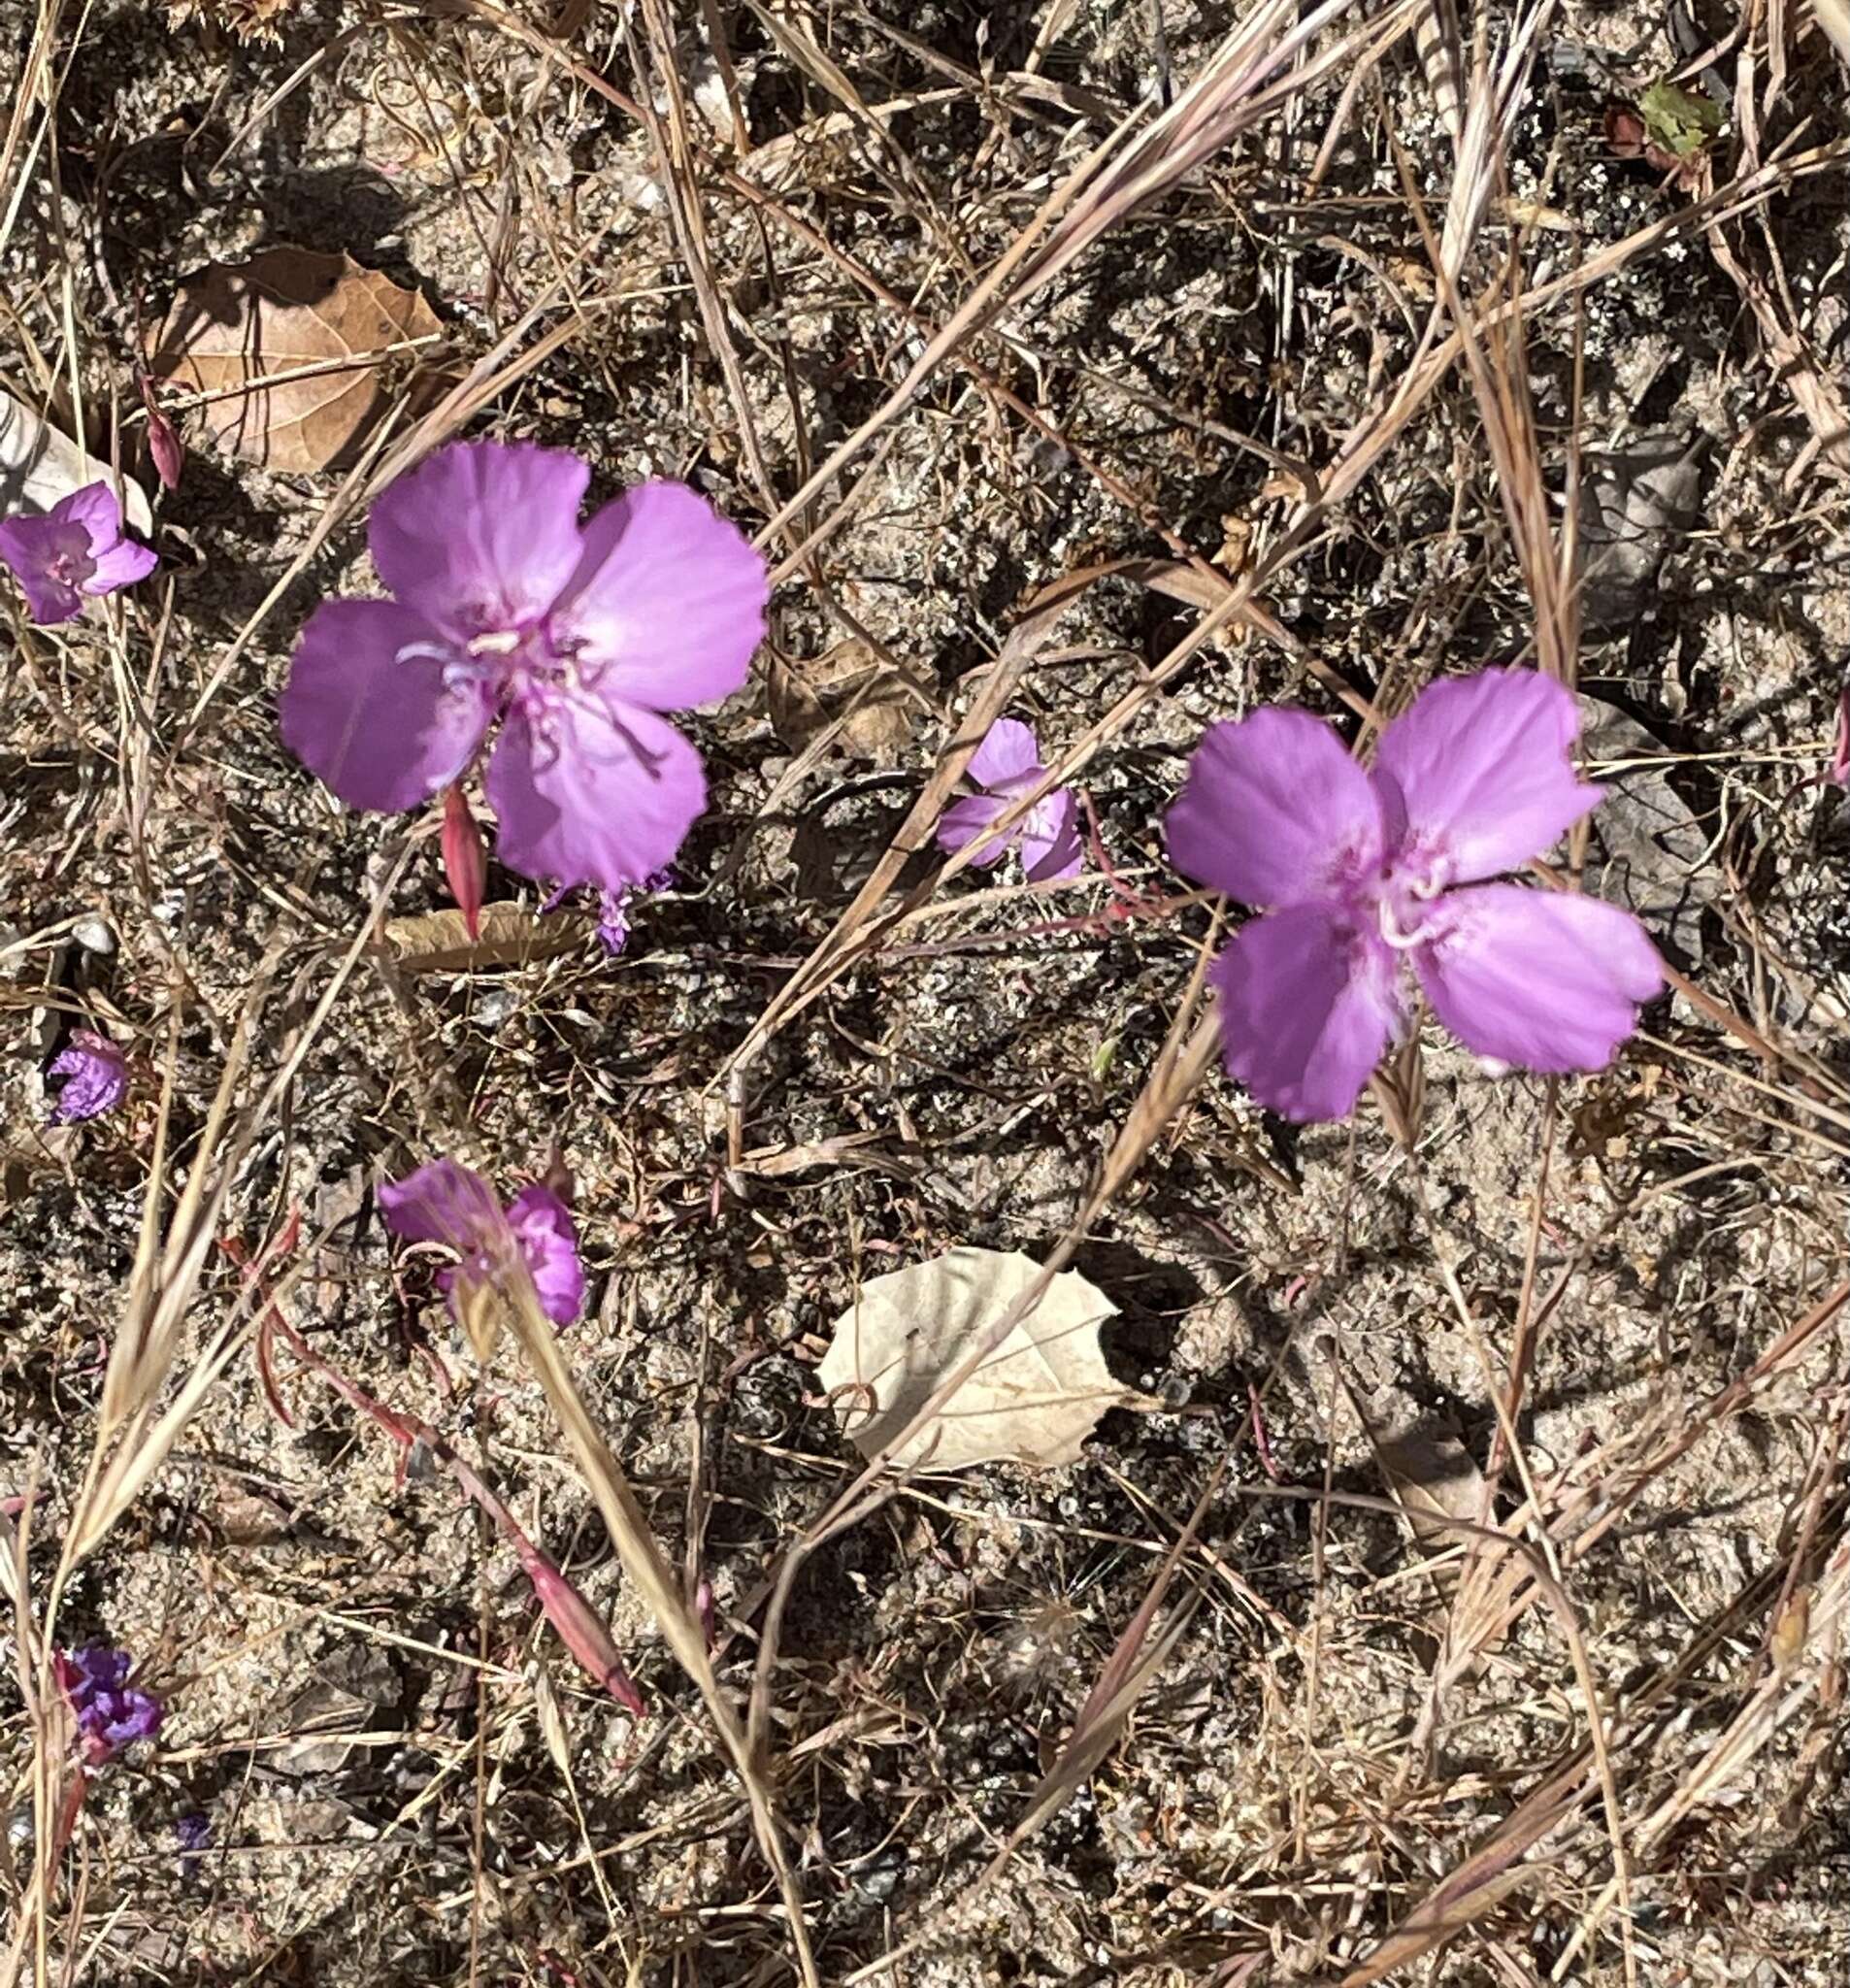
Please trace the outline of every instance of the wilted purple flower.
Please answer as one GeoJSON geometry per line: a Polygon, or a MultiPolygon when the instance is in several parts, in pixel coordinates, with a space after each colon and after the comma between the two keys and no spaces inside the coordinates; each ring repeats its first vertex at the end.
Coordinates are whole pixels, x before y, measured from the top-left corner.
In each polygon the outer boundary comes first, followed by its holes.
{"type": "Polygon", "coordinates": [[[119,502],[107,480],[97,480],[64,497],[43,516],[20,514],[0,520],[0,558],[13,571],[25,594],[32,620],[43,625],[70,620],[81,612],[84,596],[98,596],[144,580],[158,563],[156,553],[123,536],[119,502]]]}
{"type": "MultiPolygon", "coordinates": [[[[1004,718],[995,722],[967,766],[967,777],[984,792],[960,799],[945,810],[938,829],[938,842],[946,851],[955,851],[977,840],[1008,807],[1034,787],[1045,775],[1033,730],[1021,721],[1004,718]]],[[[1048,792],[1006,836],[989,836],[970,860],[982,867],[995,863],[1015,843],[1021,843],[1025,876],[1030,882],[1069,878],[1079,874],[1084,862],[1073,790],[1062,787],[1048,792]]]]}
{"type": "Polygon", "coordinates": [[[1527,670],[1493,670],[1435,684],[1382,733],[1371,774],[1352,760],[1332,728],[1300,709],[1271,709],[1207,730],[1166,825],[1171,857],[1184,873],[1268,912],[1239,931],[1215,966],[1226,1066],[1265,1106],[1301,1122],[1347,1115],[1377,1061],[1410,1017],[1408,963],[1438,1019],[1478,1056],[1547,1073],[1604,1068],[1665,978],[1655,946],[1630,912],[1585,896],[1478,881],[1509,870],[1549,846],[1603,798],[1569,763],[1579,721],[1573,699],[1560,684],[1527,670]]]}
{"type": "Polygon", "coordinates": [[[129,1078],[124,1051],[108,1038],[88,1029],[77,1029],[48,1070],[48,1076],[67,1079],[50,1113],[53,1124],[67,1124],[90,1119],[114,1109],[123,1099],[129,1078]]]}
{"type": "Polygon", "coordinates": [[[482,442],[448,446],[391,485],[372,508],[369,550],[394,599],[325,602],[305,625],[280,709],[284,743],[351,807],[393,812],[420,805],[470,767],[497,717],[503,722],[484,779],[498,819],[500,860],[533,878],[620,890],[669,861],[706,802],[701,755],[660,713],[721,698],[741,686],[765,627],[767,568],[744,537],[685,484],[658,481],[636,486],[578,524],[590,470],[569,451],[482,442]]]}
{"type": "Polygon", "coordinates": [[[128,1652],[100,1645],[91,1645],[55,1655],[56,1674],[81,1730],[89,1763],[102,1764],[132,1742],[153,1738],[162,1723],[165,1708],[157,1696],[128,1684],[131,1663],[128,1652]]]}
{"type": "Polygon", "coordinates": [[[210,1815],[202,1811],[191,1811],[177,1818],[175,1825],[176,1836],[183,1852],[189,1857],[204,1851],[211,1844],[212,1827],[210,1815]]]}
{"type": "Polygon", "coordinates": [[[578,1250],[576,1225],[564,1201],[541,1181],[523,1188],[504,1209],[486,1179],[446,1157],[425,1165],[400,1182],[381,1185],[379,1198],[388,1227],[407,1240],[439,1242],[456,1251],[461,1261],[439,1276],[453,1314],[457,1316],[459,1293],[465,1301],[474,1290],[485,1287],[507,1292],[515,1263],[523,1262],[545,1313],[558,1325],[574,1321],[583,1306],[585,1280],[578,1250]]]}

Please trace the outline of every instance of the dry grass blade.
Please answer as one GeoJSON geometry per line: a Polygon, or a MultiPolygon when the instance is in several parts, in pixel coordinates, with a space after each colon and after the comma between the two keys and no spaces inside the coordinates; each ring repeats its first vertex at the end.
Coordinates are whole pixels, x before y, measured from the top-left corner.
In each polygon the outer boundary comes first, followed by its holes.
{"type": "Polygon", "coordinates": [[[698,1688],[748,1799],[757,1841],[777,1881],[799,1968],[807,1988],[821,1988],[801,1895],[779,1834],[770,1763],[761,1750],[752,1746],[713,1671],[704,1627],[677,1579],[620,1467],[589,1412],[561,1353],[553,1326],[541,1309],[530,1283],[523,1276],[512,1293],[509,1323],[527,1362],[545,1391],[606,1526],[628,1579],[656,1621],[677,1662],[698,1688]]]}
{"type": "Polygon", "coordinates": [[[1527,84],[1541,34],[1553,17],[1556,0],[1541,0],[1516,17],[1505,47],[1493,70],[1480,58],[1473,73],[1458,152],[1458,160],[1437,260],[1442,277],[1456,282],[1488,205],[1500,190],[1511,133],[1527,100],[1527,84]]]}
{"type": "Polygon", "coordinates": [[[954,350],[1008,309],[1020,307],[1112,227],[1173,187],[1219,149],[1323,74],[1355,62],[1364,44],[1373,55],[1412,21],[1419,0],[1400,0],[1379,21],[1302,64],[1296,60],[1324,28],[1349,11],[1354,0],[1328,0],[1281,34],[1293,11],[1287,0],[1264,0],[1212,56],[1201,77],[1140,139],[1126,147],[1136,115],[1075,166],[1010,247],[945,321],[884,403],[831,453],[770,523],[773,531],[787,523],[909,406],[954,350]]]}
{"type": "Polygon", "coordinates": [[[1428,0],[1415,24],[1415,49],[1441,124],[1457,149],[1464,131],[1461,110],[1462,50],[1455,0],[1428,0]]]}

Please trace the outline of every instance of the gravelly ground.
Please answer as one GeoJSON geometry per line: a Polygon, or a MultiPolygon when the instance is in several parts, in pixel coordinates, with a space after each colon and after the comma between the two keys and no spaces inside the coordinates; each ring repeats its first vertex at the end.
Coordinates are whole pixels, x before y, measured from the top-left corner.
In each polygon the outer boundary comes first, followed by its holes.
{"type": "MultiPolygon", "coordinates": [[[[1596,1782],[1437,1958],[1394,1977],[1838,1983],[1850,1936],[1830,1627],[1796,1627],[1790,1591],[1824,1614],[1842,1526],[1837,1440],[1847,1408],[1833,1323],[1715,1413],[1723,1391],[1844,1275],[1842,799],[1823,768],[1850,630],[1843,480],[1701,234],[1632,256],[1536,315],[1525,360],[1559,516],[1571,438],[1596,556],[1578,668],[1602,732],[1608,894],[1627,894],[1701,989],[1786,1056],[1767,1057],[1680,995],[1650,1013],[1614,1071],[1559,1084],[1490,1077],[1435,1034],[1411,1152],[1367,1105],[1354,1126],[1295,1130],[1218,1075],[1080,1242],[1114,1370],[1148,1405],[1111,1412],[1074,1467],[912,1484],[815,1555],[795,1595],[773,1682],[781,1809],[824,1979],[1341,1981],[1585,1741],[1594,1684],[1626,1835],[1630,1920],[1595,1905],[1612,1873],[1596,1782]],[[1222,1460],[1184,1563],[1201,1606],[1092,1780],[998,1877],[975,1887],[1222,1460]],[[1560,1599],[1491,1631],[1473,1581],[1423,1522],[1474,1512],[1520,1320],[1537,1321],[1522,1460],[1542,1490],[1560,1599]],[[1762,1676],[1769,1642],[1792,1683],[1779,1726],[1660,1830],[1658,1806],[1703,1765],[1762,1676]]],[[[401,1481],[391,1445],[284,1354],[286,1426],[239,1358],[63,1605],[63,1632],[134,1649],[170,1709],[160,1740],[95,1776],[53,1911],[52,1962],[103,1981],[762,1982],[789,1977],[776,1894],[740,1793],[648,1613],[623,1580],[537,1389],[509,1355],[480,1377],[370,1189],[440,1149],[577,1181],[593,1305],[567,1341],[593,1407],[676,1564],[710,1582],[743,1691],[757,1590],[777,1551],[846,1480],[813,1369],[859,1280],[964,1242],[1045,1256],[1075,1218],[1194,970],[1207,912],[1107,921],[1095,874],[1057,894],[960,902],[1014,872],[956,879],[903,942],[776,1037],[743,1082],[742,1176],[717,1079],[792,966],[828,933],[1036,588],[1091,562],[1165,555],[1164,530],[1236,576],[1280,532],[1294,489],[1241,436],[1311,465],[1374,417],[1413,359],[1436,295],[1393,146],[1441,211],[1451,154],[1408,43],[1367,79],[1312,184],[1340,81],[1317,84],[1115,231],[974,351],[1058,437],[952,366],[884,435],[876,466],[809,567],[781,585],[751,685],[696,721],[714,802],[619,959],[569,936],[545,959],[435,973],[368,956],[241,1163],[223,1232],[250,1244],[305,1213],[293,1316],[325,1357],[474,1457],[607,1612],[652,1709],[643,1722],[581,1687],[512,1556],[441,1475],[401,1481]],[[868,670],[888,721],[805,760],[788,682],[868,670]],[[212,1848],[182,1860],[182,1815],[211,1817],[212,1848]]],[[[159,584],[104,616],[3,636],[7,1024],[0,1492],[38,1472],[42,1597],[95,1428],[102,1360],[123,1315],[164,1072],[171,1068],[173,1191],[197,1149],[228,1041],[266,971],[248,1094],[290,1053],[405,826],[346,813],[281,749],[273,704],[296,629],[318,599],[373,583],[347,518],[304,556],[341,480],[267,473],[195,444],[156,531],[159,584]],[[49,1129],[41,1076],[80,1018],[134,1043],[129,1104],[92,1128],[49,1129]]],[[[491,403],[468,432],[533,436],[587,454],[602,493],[648,473],[685,476],[748,529],[769,514],[637,124],[486,12],[280,14],[274,42],[106,5],[61,26],[56,164],[42,151],[6,249],[7,384],[131,405],[137,315],[155,322],[178,276],[270,244],[340,250],[416,285],[473,361],[574,258],[569,337],[491,403]]],[[[742,161],[699,15],[677,22],[722,293],[778,499],[881,402],[921,348],[842,257],[938,324],[1163,66],[1144,7],[722,10],[755,150],[742,161]],[[725,164],[837,251],[754,210],[719,179],[725,164]]],[[[1398,710],[1430,678],[1530,658],[1535,616],[1461,369],[1266,591],[1268,608],[1320,665],[1398,710]]],[[[1612,155],[1601,115],[1700,52],[1631,6],[1554,14],[1509,147],[1503,212],[1468,271],[1487,288],[1515,247],[1531,291],[1676,210],[1694,191],[1612,155]]],[[[1215,642],[1082,776],[1112,863],[1139,890],[1180,888],[1162,866],[1161,813],[1207,719],[1280,696],[1337,709],[1304,665],[1262,639],[1215,642]]],[[[1064,746],[1140,679],[1196,613],[1127,576],[1103,580],[1062,622],[1017,700],[1064,746]]],[[[1819,171],[1737,225],[1734,246],[1841,394],[1842,169],[1819,171]]],[[[1841,73],[1814,30],[1764,116],[1759,153],[1843,137],[1841,73]]],[[[16,1919],[31,1872],[29,1720],[0,1685],[16,1919]]],[[[590,8],[529,24],[635,91],[623,16],[590,8]]],[[[1231,29],[1232,10],[1162,12],[1177,88],[1231,29]]],[[[394,917],[445,904],[433,836],[415,845],[394,917]]],[[[215,1259],[194,1309],[205,1334],[237,1299],[215,1259]]],[[[1747,170],[1737,117],[1707,170],[1747,170]]]]}

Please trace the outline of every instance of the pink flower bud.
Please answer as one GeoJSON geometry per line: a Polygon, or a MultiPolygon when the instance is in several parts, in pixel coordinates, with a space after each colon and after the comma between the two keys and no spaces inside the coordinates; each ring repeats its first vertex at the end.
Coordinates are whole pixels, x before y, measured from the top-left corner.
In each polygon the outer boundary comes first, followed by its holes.
{"type": "Polygon", "coordinates": [[[479,919],[485,880],[486,858],[479,831],[460,785],[452,785],[446,791],[441,845],[446,878],[453,899],[460,910],[471,941],[479,937],[479,919]]]}
{"type": "Polygon", "coordinates": [[[545,1554],[524,1540],[515,1539],[515,1548],[546,1616],[580,1666],[595,1682],[638,1717],[644,1716],[645,1705],[601,1617],[545,1554]]]}
{"type": "Polygon", "coordinates": [[[151,377],[143,372],[138,379],[147,417],[149,454],[162,486],[171,490],[179,488],[184,457],[184,449],[177,428],[171,418],[159,406],[151,377]]]}

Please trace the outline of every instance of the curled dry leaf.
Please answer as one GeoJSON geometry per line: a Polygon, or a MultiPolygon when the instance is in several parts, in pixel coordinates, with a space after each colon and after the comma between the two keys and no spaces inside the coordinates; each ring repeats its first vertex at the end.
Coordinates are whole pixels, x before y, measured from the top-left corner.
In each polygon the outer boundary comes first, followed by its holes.
{"type": "Polygon", "coordinates": [[[1600,781],[1607,796],[1591,816],[1583,886],[1589,893],[1626,906],[1654,937],[1693,970],[1702,962],[1702,913],[1707,895],[1701,881],[1710,836],[1673,788],[1668,776],[1671,756],[1667,747],[1641,725],[1614,708],[1581,694],[1580,753],[1590,776],[1600,781]]]}
{"type": "MultiPolygon", "coordinates": [[[[0,388],[0,516],[19,513],[42,516],[66,496],[98,480],[115,481],[109,463],[90,456],[12,393],[0,388]]],[[[124,475],[119,485],[124,518],[144,535],[151,529],[151,512],[147,494],[134,480],[124,475]]]]}
{"type": "MultiPolygon", "coordinates": [[[[924,1264],[871,1279],[862,1286],[859,1303],[841,1316],[819,1372],[846,1433],[865,1456],[875,1456],[906,1425],[1041,1271],[1023,1253],[962,1247],[924,1264]]],[[[1041,1300],[968,1380],[940,1416],[895,1453],[897,1464],[948,1470],[995,1460],[1041,1466],[1073,1462],[1105,1409],[1137,1397],[1113,1380],[1101,1354],[1098,1329],[1117,1309],[1081,1276],[1057,1274],[1041,1300]]]]}
{"type": "Polygon", "coordinates": [[[1580,495],[1583,568],[1582,612],[1589,633],[1605,634],[1628,628],[1658,607],[1658,574],[1665,560],[1696,527],[1701,511],[1701,460],[1707,445],[1702,433],[1659,430],[1639,433],[1623,447],[1587,456],[1580,495]]]}
{"type": "Polygon", "coordinates": [[[159,380],[183,391],[208,395],[196,416],[216,447],[275,472],[313,472],[343,466],[386,410],[408,374],[429,358],[443,328],[424,297],[347,258],[279,246],[240,265],[211,265],[182,282],[164,323],[148,340],[149,368],[159,380]]]}
{"type": "Polygon", "coordinates": [[[921,712],[897,676],[882,665],[866,644],[851,637],[814,659],[771,659],[767,685],[772,724],[782,744],[794,750],[802,750],[838,717],[842,721],[836,739],[847,755],[884,765],[896,764],[917,731],[921,712]]]}
{"type": "Polygon", "coordinates": [[[517,966],[576,951],[589,934],[592,921],[583,915],[569,912],[541,915],[523,906],[504,903],[481,906],[477,936],[472,938],[462,911],[451,910],[397,917],[385,923],[382,938],[395,959],[412,972],[455,973],[517,966]]]}

